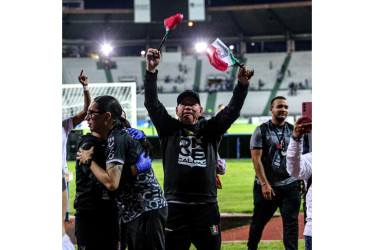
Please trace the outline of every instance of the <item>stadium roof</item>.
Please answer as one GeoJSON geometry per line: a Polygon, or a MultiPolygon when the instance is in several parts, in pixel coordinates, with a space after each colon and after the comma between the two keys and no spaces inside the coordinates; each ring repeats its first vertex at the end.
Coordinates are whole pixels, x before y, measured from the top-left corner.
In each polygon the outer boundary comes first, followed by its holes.
{"type": "MultiPolygon", "coordinates": [[[[218,36],[223,42],[236,42],[285,41],[289,39],[298,40],[311,40],[312,34],[312,1],[270,1],[274,3],[261,4],[260,1],[251,1],[257,4],[237,5],[222,4],[219,6],[205,5],[206,18],[204,22],[194,22],[193,28],[187,25],[188,19],[184,19],[178,28],[167,39],[167,45],[189,44],[194,43],[198,40],[214,41],[218,36]]],[[[168,13],[166,8],[159,16],[159,20],[154,20],[153,15],[151,23],[134,23],[134,8],[86,8],[84,9],[63,9],[63,45],[93,45],[104,39],[112,41],[118,46],[127,46],[143,44],[150,46],[157,46],[166,32],[162,20],[176,13],[168,13]]],[[[239,1],[230,1],[234,4],[239,1]]]]}

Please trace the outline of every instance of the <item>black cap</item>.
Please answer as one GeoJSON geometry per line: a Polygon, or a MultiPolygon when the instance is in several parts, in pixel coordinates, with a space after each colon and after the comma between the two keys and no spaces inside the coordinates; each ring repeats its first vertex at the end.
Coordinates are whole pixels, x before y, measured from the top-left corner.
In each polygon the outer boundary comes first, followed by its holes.
{"type": "Polygon", "coordinates": [[[199,94],[197,92],[190,90],[186,90],[184,91],[180,94],[179,95],[177,99],[177,104],[180,104],[182,100],[186,97],[191,97],[195,99],[198,103],[200,106],[200,101],[199,94]]]}

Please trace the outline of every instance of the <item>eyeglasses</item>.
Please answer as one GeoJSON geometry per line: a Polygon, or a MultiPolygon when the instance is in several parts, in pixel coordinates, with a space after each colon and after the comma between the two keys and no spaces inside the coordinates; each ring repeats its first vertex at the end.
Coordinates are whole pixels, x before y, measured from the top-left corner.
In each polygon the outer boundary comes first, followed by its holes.
{"type": "Polygon", "coordinates": [[[93,114],[104,114],[105,112],[96,111],[90,110],[88,110],[87,113],[88,118],[91,119],[93,114]]]}

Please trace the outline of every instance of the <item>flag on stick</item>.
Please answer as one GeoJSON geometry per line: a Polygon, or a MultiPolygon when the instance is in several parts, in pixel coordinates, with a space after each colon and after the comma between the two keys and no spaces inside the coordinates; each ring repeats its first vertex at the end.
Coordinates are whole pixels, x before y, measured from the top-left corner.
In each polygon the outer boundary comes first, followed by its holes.
{"type": "Polygon", "coordinates": [[[159,51],[160,49],[167,37],[171,32],[174,29],[179,25],[183,18],[183,14],[177,13],[177,14],[168,18],[164,20],[164,24],[166,31],[166,33],[163,39],[158,48],[159,51]]]}
{"type": "Polygon", "coordinates": [[[226,71],[228,67],[233,65],[236,64],[240,66],[239,62],[234,56],[229,48],[218,38],[217,38],[204,52],[212,66],[221,71],[226,71]]]}

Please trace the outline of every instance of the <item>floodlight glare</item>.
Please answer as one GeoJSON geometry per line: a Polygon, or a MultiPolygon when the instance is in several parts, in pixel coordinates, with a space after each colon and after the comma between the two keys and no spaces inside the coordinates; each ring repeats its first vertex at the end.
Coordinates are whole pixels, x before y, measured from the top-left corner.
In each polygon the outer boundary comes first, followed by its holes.
{"type": "Polygon", "coordinates": [[[141,52],[142,57],[143,56],[144,56],[146,52],[143,50],[141,52]]]}
{"type": "Polygon", "coordinates": [[[253,42],[252,41],[251,46],[255,46],[255,43],[253,42]]]}
{"type": "Polygon", "coordinates": [[[234,45],[230,45],[229,48],[231,50],[235,49],[234,48],[234,45]]]}
{"type": "Polygon", "coordinates": [[[200,42],[196,44],[195,47],[196,51],[199,53],[203,52],[207,47],[207,44],[204,42],[200,42]]]}
{"type": "Polygon", "coordinates": [[[188,24],[189,27],[191,27],[195,24],[191,21],[189,21],[188,24]]]}
{"type": "Polygon", "coordinates": [[[111,54],[109,53],[113,51],[113,47],[108,44],[104,44],[104,46],[103,44],[101,50],[105,56],[109,56],[107,55],[111,54]]]}

